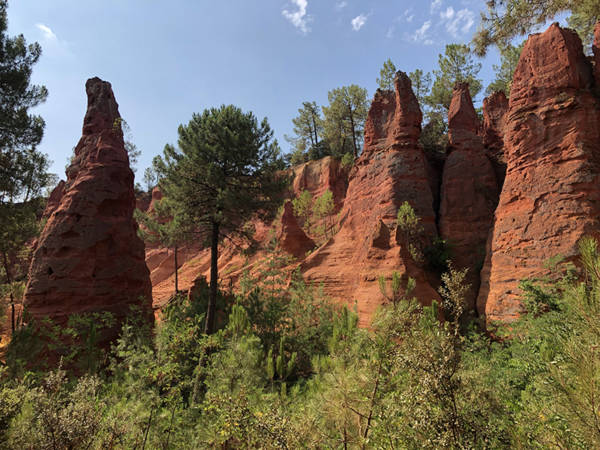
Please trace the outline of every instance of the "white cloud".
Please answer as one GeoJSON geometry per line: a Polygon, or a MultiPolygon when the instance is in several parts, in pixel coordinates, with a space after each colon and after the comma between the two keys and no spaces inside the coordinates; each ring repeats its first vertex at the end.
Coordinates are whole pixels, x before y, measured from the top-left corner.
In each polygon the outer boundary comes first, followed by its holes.
{"type": "Polygon", "coordinates": [[[449,20],[453,18],[455,13],[454,8],[450,6],[445,10],[447,11],[443,11],[440,13],[440,17],[444,20],[449,20]]]}
{"type": "Polygon", "coordinates": [[[428,21],[424,22],[422,26],[418,29],[415,32],[411,37],[411,40],[415,42],[421,42],[429,46],[432,42],[428,36],[428,31],[431,27],[432,23],[429,19],[428,21]]]}
{"type": "Polygon", "coordinates": [[[35,25],[42,33],[44,38],[45,39],[49,41],[57,41],[57,37],[55,33],[53,32],[51,28],[46,25],[39,23],[35,25]]]}
{"type": "Polygon", "coordinates": [[[297,7],[297,11],[290,11],[286,9],[282,10],[282,15],[304,34],[310,33],[310,28],[307,24],[313,19],[307,13],[308,0],[291,0],[293,4],[297,7]]]}
{"type": "Polygon", "coordinates": [[[389,27],[386,33],[386,37],[387,39],[391,39],[395,36],[394,35],[395,30],[393,26],[391,27],[389,27]]]}
{"type": "Polygon", "coordinates": [[[366,24],[368,17],[368,16],[364,14],[360,14],[360,15],[351,20],[352,27],[354,31],[358,31],[366,24]]]}
{"type": "Polygon", "coordinates": [[[348,2],[347,1],[339,0],[336,2],[335,9],[339,11],[343,9],[348,6],[348,2]]]}
{"type": "Polygon", "coordinates": [[[443,1],[444,0],[433,0],[431,4],[430,9],[431,13],[433,13],[442,7],[443,1]]]}
{"type": "Polygon", "coordinates": [[[467,34],[471,29],[475,22],[475,13],[467,8],[457,11],[456,11],[451,7],[448,8],[440,13],[440,17],[445,25],[447,32],[451,34],[453,37],[457,38],[461,35],[467,34]]]}
{"type": "Polygon", "coordinates": [[[402,17],[403,17],[406,22],[410,23],[414,20],[415,16],[415,15],[412,8],[408,8],[410,9],[405,10],[402,17]]]}

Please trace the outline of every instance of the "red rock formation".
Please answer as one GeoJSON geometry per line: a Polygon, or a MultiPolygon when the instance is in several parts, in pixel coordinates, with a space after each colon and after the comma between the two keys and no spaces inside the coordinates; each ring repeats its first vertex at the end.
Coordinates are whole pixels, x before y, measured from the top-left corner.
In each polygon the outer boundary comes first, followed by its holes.
{"type": "Polygon", "coordinates": [[[321,196],[327,189],[332,192],[336,209],[339,209],[345,197],[348,184],[348,170],[341,165],[340,161],[330,156],[328,156],[319,160],[307,162],[293,168],[293,189],[294,195],[299,196],[303,190],[309,191],[314,198],[321,196]]]}
{"type": "Polygon", "coordinates": [[[600,100],[589,90],[593,83],[592,67],[583,52],[581,42],[576,33],[553,24],[546,32],[530,36],[524,48],[513,79],[505,136],[507,173],[496,214],[487,258],[482,273],[482,284],[478,300],[478,308],[488,321],[510,321],[517,318],[521,310],[519,280],[549,275],[544,265],[548,258],[561,254],[569,259],[577,254],[577,242],[583,235],[600,231],[600,197],[600,100]]]}
{"type": "Polygon", "coordinates": [[[491,163],[485,153],[482,138],[478,135],[479,121],[472,102],[467,83],[459,83],[454,89],[453,96],[448,115],[449,123],[449,154],[444,167],[441,191],[440,219],[439,224],[441,237],[451,244],[454,268],[469,268],[468,279],[471,289],[466,299],[467,307],[474,310],[479,284],[479,271],[485,257],[485,245],[492,222],[499,195],[496,177],[491,163]]]}
{"type": "Polygon", "coordinates": [[[408,201],[420,216],[428,239],[436,235],[435,215],[432,207],[433,199],[427,176],[427,163],[422,149],[418,143],[422,116],[409,79],[404,73],[398,72],[395,82],[396,92],[377,91],[365,125],[365,144],[364,151],[352,170],[345,202],[341,214],[341,229],[334,237],[307,258],[301,267],[306,279],[323,286],[326,293],[335,299],[351,304],[356,301],[362,325],[369,325],[373,310],[385,300],[379,290],[378,278],[381,274],[389,279],[394,271],[416,279],[417,285],[415,294],[423,303],[428,304],[439,297],[426,280],[425,274],[410,258],[405,247],[391,230],[395,228],[397,210],[403,202],[408,201]]]}
{"type": "Polygon", "coordinates": [[[50,195],[41,219],[48,219],[56,209],[60,203],[61,200],[64,194],[65,185],[65,181],[61,180],[58,184],[53,190],[50,195]]]}
{"type": "Polygon", "coordinates": [[[483,143],[494,167],[500,190],[502,187],[506,172],[506,160],[504,152],[504,130],[506,115],[508,108],[508,100],[503,92],[495,92],[483,100],[483,123],[481,132],[483,137],[483,143]]]}
{"type": "MultiPolygon", "coordinates": [[[[151,321],[151,287],[148,270],[144,262],[144,245],[137,236],[137,226],[132,216],[135,205],[132,173],[124,146],[117,104],[109,83],[94,78],[87,81],[88,107],[83,126],[83,134],[75,149],[75,156],[67,171],[68,179],[58,205],[46,224],[33,257],[25,297],[25,304],[28,314],[35,319],[49,317],[57,324],[64,324],[70,315],[91,312],[112,312],[119,323],[130,311],[130,307],[136,305],[151,321]]],[[[118,326],[103,336],[107,341],[117,336],[118,326]]]]}
{"type": "Polygon", "coordinates": [[[283,214],[281,218],[281,223],[277,238],[280,248],[291,255],[299,259],[303,259],[308,251],[314,248],[315,244],[304,232],[300,227],[297,222],[293,212],[292,201],[286,201],[283,214]]]}
{"type": "MultiPolygon", "coordinates": [[[[267,223],[254,219],[251,223],[255,230],[254,237],[254,251],[250,252],[250,256],[242,254],[241,249],[247,249],[247,243],[241,242],[232,243],[229,239],[222,242],[219,253],[219,268],[224,286],[234,285],[246,269],[252,271],[265,259],[274,233],[281,233],[281,222],[267,223]]],[[[343,204],[348,183],[348,170],[342,167],[339,161],[331,157],[326,157],[322,159],[308,162],[293,168],[290,174],[293,178],[290,196],[296,196],[306,189],[315,199],[329,189],[333,194],[336,210],[340,209],[343,204]]],[[[147,245],[146,250],[146,262],[150,270],[153,289],[154,306],[158,308],[165,304],[174,291],[174,267],[172,251],[147,245]]],[[[181,290],[189,290],[197,279],[207,277],[210,269],[210,249],[203,248],[199,242],[179,250],[178,257],[180,267],[178,281],[181,290]]],[[[153,203],[159,199],[160,191],[155,189],[153,203]]],[[[314,243],[307,247],[299,258],[303,258],[308,250],[314,247],[314,243]]]]}

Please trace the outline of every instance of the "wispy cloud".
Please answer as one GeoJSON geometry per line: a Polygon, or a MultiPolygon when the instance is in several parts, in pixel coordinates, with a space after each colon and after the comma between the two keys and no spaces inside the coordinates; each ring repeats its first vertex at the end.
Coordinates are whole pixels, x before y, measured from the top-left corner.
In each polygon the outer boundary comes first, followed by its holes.
{"type": "Polygon", "coordinates": [[[414,20],[415,16],[415,15],[412,8],[408,8],[410,9],[405,10],[402,17],[406,22],[410,23],[414,20]]]}
{"type": "Polygon", "coordinates": [[[338,11],[340,11],[346,7],[348,6],[348,2],[343,0],[338,0],[335,5],[335,9],[338,11]]]}
{"type": "Polygon", "coordinates": [[[432,24],[431,20],[429,20],[425,22],[424,21],[423,25],[412,34],[407,36],[408,40],[426,45],[431,45],[435,42],[431,39],[429,35],[429,31],[431,28],[432,24]]]}
{"type": "Polygon", "coordinates": [[[443,3],[443,0],[433,0],[430,7],[430,10],[432,14],[441,8],[443,3]]]}
{"type": "Polygon", "coordinates": [[[461,35],[467,34],[471,29],[475,22],[475,13],[467,8],[456,11],[450,6],[444,11],[440,12],[440,18],[445,25],[446,31],[456,38],[457,38],[461,35]]]}
{"type": "Polygon", "coordinates": [[[39,23],[35,25],[37,29],[41,31],[43,35],[44,39],[48,40],[49,41],[57,41],[58,39],[55,33],[53,32],[51,28],[44,24],[39,23]]]}
{"type": "Polygon", "coordinates": [[[351,20],[352,27],[354,31],[358,31],[366,24],[368,17],[368,16],[364,14],[360,14],[360,15],[351,20]]]}
{"type": "Polygon", "coordinates": [[[287,9],[282,10],[282,15],[295,27],[299,29],[304,35],[311,31],[308,23],[313,19],[307,14],[308,0],[291,0],[297,9],[294,12],[287,9]]]}

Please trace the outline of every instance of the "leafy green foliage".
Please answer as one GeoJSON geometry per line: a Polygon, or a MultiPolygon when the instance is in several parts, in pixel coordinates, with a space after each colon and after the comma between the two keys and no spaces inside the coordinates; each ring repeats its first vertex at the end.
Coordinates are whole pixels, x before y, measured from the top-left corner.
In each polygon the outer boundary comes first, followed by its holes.
{"type": "MultiPolygon", "coordinates": [[[[0,100],[0,262],[2,269],[0,284],[11,285],[24,275],[15,268],[19,253],[23,251],[26,242],[34,237],[39,231],[36,215],[43,206],[40,200],[44,190],[55,180],[47,171],[50,163],[47,156],[36,149],[42,139],[45,123],[41,117],[30,113],[31,109],[46,101],[48,93],[45,87],[31,84],[32,70],[41,55],[41,47],[38,43],[27,44],[23,35],[8,37],[7,0],[0,0],[0,81],[2,93],[0,100]]],[[[16,329],[15,310],[15,298],[11,295],[10,300],[12,307],[12,332],[16,329]]]]}
{"type": "Polygon", "coordinates": [[[570,26],[578,31],[585,45],[589,48],[593,38],[593,27],[600,18],[600,4],[595,0],[492,0],[487,2],[487,13],[482,15],[482,23],[473,39],[474,50],[480,56],[484,56],[490,46],[495,45],[502,49],[511,43],[514,37],[525,36],[537,27],[546,23],[554,18],[559,13],[570,12],[571,16],[567,20],[570,26]]]}
{"type": "Polygon", "coordinates": [[[208,237],[211,244],[211,288],[206,319],[206,332],[214,332],[215,311],[218,288],[218,245],[222,237],[241,232],[244,223],[254,215],[267,216],[275,211],[288,180],[277,173],[284,165],[277,142],[272,140],[273,133],[265,117],[260,125],[252,112],[245,113],[236,106],[224,106],[208,109],[201,114],[194,114],[189,124],[179,126],[179,150],[169,144],[165,148],[163,158],[157,161],[158,170],[161,175],[160,188],[176,210],[176,214],[193,230],[208,237]]]}
{"type": "Polygon", "coordinates": [[[384,62],[382,69],[380,71],[380,78],[376,79],[379,89],[386,90],[394,90],[394,80],[397,70],[390,58],[384,62]]]}
{"type": "Polygon", "coordinates": [[[293,199],[292,202],[294,213],[295,216],[300,219],[301,226],[306,227],[306,229],[310,230],[312,214],[313,210],[313,200],[312,196],[309,191],[303,190],[300,195],[293,199]]]}
{"type": "Polygon", "coordinates": [[[410,255],[415,262],[423,262],[423,257],[421,237],[423,230],[420,219],[410,204],[406,200],[400,207],[397,214],[397,226],[401,233],[403,240],[402,244],[406,247],[410,255]]]}
{"type": "Polygon", "coordinates": [[[517,46],[508,45],[500,49],[501,61],[500,65],[493,64],[493,68],[496,74],[496,79],[490,84],[486,90],[487,94],[500,91],[505,93],[508,98],[510,95],[510,90],[514,74],[524,45],[524,41],[521,45],[517,46]]]}
{"type": "Polygon", "coordinates": [[[426,101],[429,106],[435,110],[441,110],[446,113],[450,106],[454,86],[458,82],[465,82],[469,83],[469,88],[472,98],[475,98],[482,89],[482,82],[477,77],[481,68],[481,64],[474,61],[473,57],[468,46],[461,44],[450,44],[446,45],[444,54],[440,54],[438,58],[439,69],[433,72],[435,78],[431,89],[431,93],[426,97],[426,101]]]}
{"type": "Polygon", "coordinates": [[[355,158],[360,154],[363,138],[364,126],[368,112],[369,104],[367,97],[367,90],[356,85],[350,85],[331,90],[328,94],[329,106],[323,107],[324,117],[324,130],[326,139],[331,150],[334,155],[342,155],[348,152],[352,152],[355,158]]]}
{"type": "Polygon", "coordinates": [[[354,164],[355,159],[353,154],[348,152],[344,154],[341,160],[341,163],[343,167],[347,169],[351,168],[354,164]]]}
{"type": "Polygon", "coordinates": [[[323,133],[323,120],[321,116],[321,108],[314,102],[303,102],[302,108],[298,109],[298,116],[292,119],[294,126],[295,137],[290,137],[286,136],[286,139],[294,146],[295,150],[303,152],[307,149],[314,152],[321,145],[321,137],[323,133]]]}
{"type": "Polygon", "coordinates": [[[332,217],[334,212],[335,206],[332,193],[328,188],[324,193],[315,200],[313,208],[315,219],[322,222],[319,232],[326,240],[333,233],[333,224],[332,217]]]}

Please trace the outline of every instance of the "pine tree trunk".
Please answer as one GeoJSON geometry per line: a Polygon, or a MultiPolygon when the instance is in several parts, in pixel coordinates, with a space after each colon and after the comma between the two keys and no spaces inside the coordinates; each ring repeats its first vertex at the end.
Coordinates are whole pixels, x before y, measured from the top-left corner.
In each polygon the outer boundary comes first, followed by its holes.
{"type": "Polygon", "coordinates": [[[219,223],[213,222],[212,227],[211,254],[210,290],[206,316],[205,331],[206,334],[212,334],[214,331],[214,323],[216,304],[218,289],[218,255],[219,227],[219,223]]]}
{"type": "Polygon", "coordinates": [[[179,246],[175,245],[174,250],[174,263],[175,269],[174,267],[175,275],[175,294],[178,294],[179,291],[178,286],[178,247],[179,246]]]}

